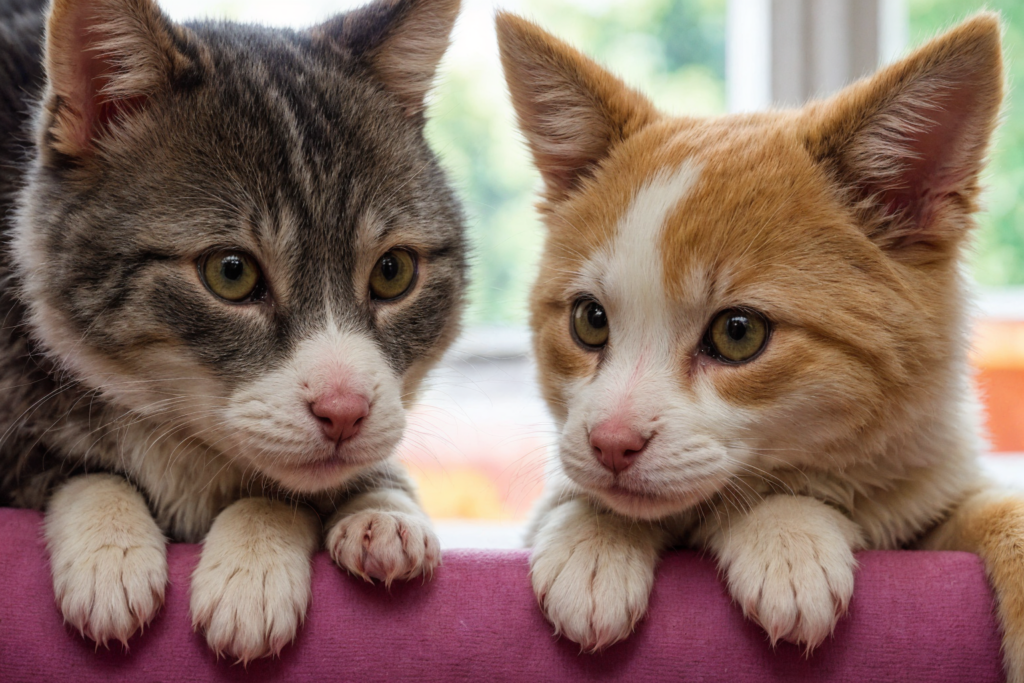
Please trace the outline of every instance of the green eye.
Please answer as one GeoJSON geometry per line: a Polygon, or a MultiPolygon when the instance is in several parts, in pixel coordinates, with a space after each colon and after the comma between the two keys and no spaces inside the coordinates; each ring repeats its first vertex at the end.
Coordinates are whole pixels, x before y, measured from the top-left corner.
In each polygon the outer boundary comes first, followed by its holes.
{"type": "Polygon", "coordinates": [[[240,251],[225,250],[209,254],[200,264],[200,273],[207,288],[218,297],[230,302],[237,303],[252,299],[262,280],[262,275],[253,258],[240,251]]]}
{"type": "Polygon", "coordinates": [[[572,327],[575,338],[586,350],[596,350],[602,347],[607,343],[609,336],[609,327],[607,315],[604,308],[596,300],[589,298],[581,298],[575,303],[572,315],[572,327]]]}
{"type": "Polygon", "coordinates": [[[396,299],[408,291],[414,283],[416,274],[416,260],[412,253],[403,249],[394,249],[383,254],[375,265],[370,277],[369,287],[373,298],[384,301],[396,299]]]}
{"type": "Polygon", "coordinates": [[[768,338],[769,328],[767,320],[759,312],[737,309],[728,309],[718,314],[714,319],[705,337],[706,351],[712,356],[727,363],[741,363],[753,359],[765,346],[768,338]]]}

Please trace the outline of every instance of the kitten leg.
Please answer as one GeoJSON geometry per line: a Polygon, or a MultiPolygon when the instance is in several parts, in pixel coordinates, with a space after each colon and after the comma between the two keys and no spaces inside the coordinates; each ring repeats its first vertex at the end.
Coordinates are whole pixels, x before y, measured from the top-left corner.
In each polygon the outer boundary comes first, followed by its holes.
{"type": "Polygon", "coordinates": [[[727,578],[728,590],[745,614],[764,628],[773,644],[780,639],[803,645],[810,651],[831,634],[837,621],[846,611],[854,588],[855,550],[862,546],[861,532],[855,523],[836,510],[813,498],[802,496],[775,495],[767,498],[745,513],[730,512],[728,525],[711,534],[708,544],[715,553],[727,578]]]}
{"type": "Polygon", "coordinates": [[[50,556],[55,594],[65,620],[87,637],[105,646],[110,639],[126,644],[130,636],[150,622],[162,605],[167,578],[166,541],[154,520],[142,495],[122,477],[105,473],[75,477],[57,491],[50,500],[45,520],[45,535],[50,556]]]}
{"type": "Polygon", "coordinates": [[[387,488],[355,496],[329,521],[325,544],[336,564],[367,581],[382,580],[387,586],[395,579],[406,580],[420,575],[431,576],[441,557],[439,542],[425,513],[406,491],[387,488]]]}
{"type": "Polygon", "coordinates": [[[308,509],[262,498],[247,498],[235,502],[218,515],[205,539],[200,561],[192,576],[191,609],[194,629],[204,629],[209,646],[219,655],[224,654],[244,663],[260,657],[278,654],[285,645],[294,639],[310,600],[311,558],[318,545],[320,526],[317,517],[308,509]]]}
{"type": "Polygon", "coordinates": [[[587,500],[578,498],[557,505],[550,509],[540,521],[533,536],[533,552],[531,558],[531,581],[541,609],[555,628],[556,634],[562,634],[588,651],[597,651],[627,637],[645,613],[659,556],[666,543],[666,534],[659,527],[598,510],[587,500]]]}
{"type": "Polygon", "coordinates": [[[1005,493],[986,491],[970,497],[950,514],[949,518],[941,524],[924,540],[922,547],[930,549],[967,551],[975,553],[982,558],[998,604],[998,615],[1003,634],[1004,663],[1010,683],[1024,683],[1024,498],[1005,493]]]}

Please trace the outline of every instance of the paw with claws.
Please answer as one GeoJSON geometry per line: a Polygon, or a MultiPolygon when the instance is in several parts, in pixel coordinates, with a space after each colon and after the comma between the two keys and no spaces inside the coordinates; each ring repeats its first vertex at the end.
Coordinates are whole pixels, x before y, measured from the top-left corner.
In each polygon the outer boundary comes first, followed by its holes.
{"type": "Polygon", "coordinates": [[[747,616],[763,627],[773,644],[781,640],[804,646],[809,653],[831,635],[839,618],[845,614],[853,594],[855,561],[852,549],[858,545],[859,532],[853,523],[835,510],[809,498],[790,496],[778,496],[767,500],[756,507],[726,533],[719,554],[730,593],[747,616]]]}
{"type": "Polygon", "coordinates": [[[112,475],[89,475],[73,479],[54,495],[50,503],[45,530],[50,557],[55,595],[65,620],[83,635],[104,646],[115,640],[126,646],[130,637],[144,628],[157,614],[163,603],[167,579],[166,542],[140,494],[125,479],[112,475]]]}
{"type": "Polygon", "coordinates": [[[162,541],[159,546],[155,544],[121,546],[109,545],[88,550],[53,567],[53,574],[56,597],[65,620],[83,635],[106,647],[110,641],[118,641],[126,646],[129,638],[152,620],[162,606],[167,578],[167,565],[162,541]]]}
{"type": "Polygon", "coordinates": [[[531,561],[531,580],[539,605],[556,632],[579,644],[583,650],[595,652],[627,637],[646,612],[658,556],[657,545],[641,527],[614,516],[596,512],[584,503],[571,502],[554,511],[538,533],[531,561]]]}
{"type": "Polygon", "coordinates": [[[191,614],[194,628],[204,631],[209,646],[215,653],[245,663],[261,657],[276,655],[294,638],[305,615],[310,598],[311,569],[310,562],[318,537],[319,523],[311,513],[277,502],[254,498],[236,502],[217,517],[205,541],[200,561],[192,576],[191,593],[191,614]]]}
{"type": "Polygon", "coordinates": [[[309,573],[305,567],[287,565],[295,563],[266,562],[240,555],[213,564],[201,565],[193,575],[191,598],[193,627],[204,631],[209,647],[219,656],[225,656],[245,663],[261,657],[276,655],[293,639],[304,616],[310,598],[309,573]]]}
{"type": "Polygon", "coordinates": [[[367,581],[380,580],[389,585],[395,580],[405,580],[420,576],[431,576],[441,557],[439,541],[425,518],[418,514],[384,510],[362,510],[342,517],[327,534],[326,545],[331,556],[338,566],[367,581]]]}

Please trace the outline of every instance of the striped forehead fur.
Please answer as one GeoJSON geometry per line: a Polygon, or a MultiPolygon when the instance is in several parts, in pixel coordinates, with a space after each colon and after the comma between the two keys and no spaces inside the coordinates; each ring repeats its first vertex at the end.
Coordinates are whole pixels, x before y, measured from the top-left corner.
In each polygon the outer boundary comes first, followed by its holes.
{"type": "Polygon", "coordinates": [[[639,188],[616,227],[612,242],[601,248],[582,266],[580,284],[585,289],[584,282],[603,289],[612,289],[624,297],[623,304],[629,307],[643,306],[645,302],[663,300],[665,292],[662,269],[662,241],[667,221],[676,211],[700,177],[700,164],[687,159],[675,169],[662,169],[639,188]]]}

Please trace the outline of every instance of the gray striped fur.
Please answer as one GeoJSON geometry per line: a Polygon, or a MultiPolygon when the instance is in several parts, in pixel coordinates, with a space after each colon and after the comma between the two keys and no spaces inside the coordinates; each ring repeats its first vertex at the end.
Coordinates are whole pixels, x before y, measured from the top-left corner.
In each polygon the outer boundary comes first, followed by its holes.
{"type": "Polygon", "coordinates": [[[394,88],[387,72],[374,70],[375,51],[417,0],[386,1],[303,32],[211,21],[175,26],[143,0],[114,0],[150,10],[180,59],[134,117],[128,133],[108,135],[93,155],[79,159],[62,152],[52,133],[64,104],[48,96],[41,51],[45,7],[37,0],[0,0],[0,228],[4,242],[0,265],[0,504],[42,508],[54,486],[81,471],[119,472],[145,493],[160,527],[173,539],[200,540],[218,511],[239,497],[256,493],[309,502],[323,514],[331,513],[350,492],[386,485],[408,488],[405,475],[386,454],[343,484],[324,491],[293,492],[232,456],[230,426],[202,434],[188,410],[218,410],[229,397],[283,366],[298,345],[332,325],[371,339],[402,384],[403,403],[409,404],[422,377],[456,334],[466,283],[466,247],[461,209],[423,135],[424,116],[415,105],[418,92],[394,88]],[[195,256],[210,247],[254,244],[272,256],[274,301],[257,314],[240,315],[195,284],[195,256]],[[367,300],[363,244],[390,232],[400,232],[402,243],[422,245],[424,282],[414,301],[385,309],[367,300]]]}

